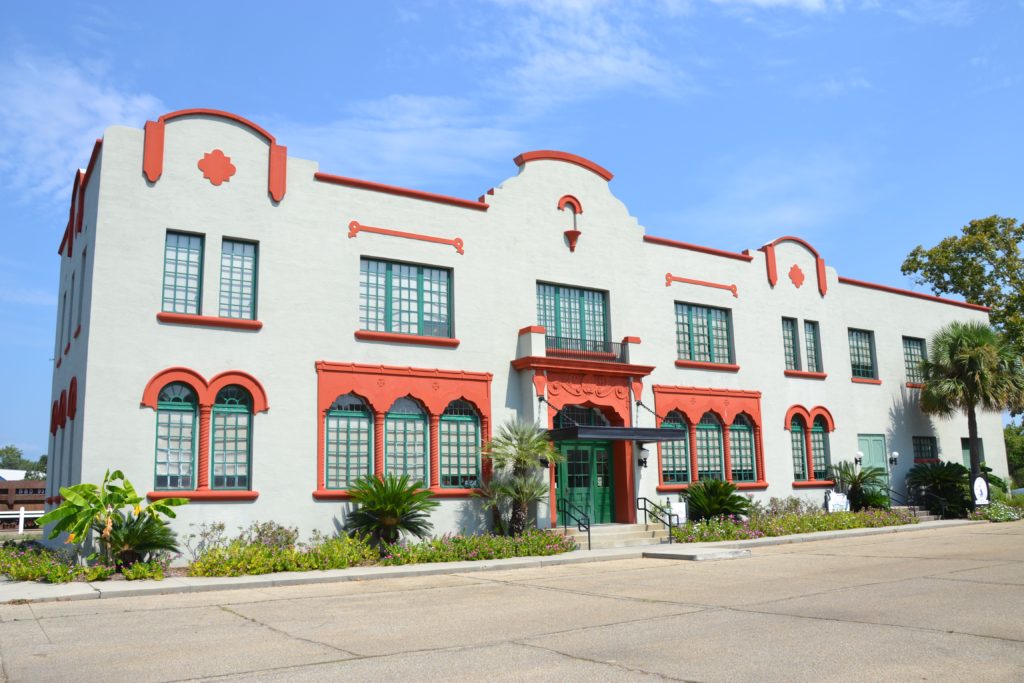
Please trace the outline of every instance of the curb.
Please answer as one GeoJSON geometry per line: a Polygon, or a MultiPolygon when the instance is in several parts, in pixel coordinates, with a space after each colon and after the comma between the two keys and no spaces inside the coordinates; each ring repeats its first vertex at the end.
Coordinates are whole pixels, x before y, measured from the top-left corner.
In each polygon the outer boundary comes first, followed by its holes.
{"type": "Polygon", "coordinates": [[[416,577],[542,567],[641,558],[686,561],[714,561],[752,557],[751,548],[758,547],[919,531],[989,523],[985,521],[949,520],[926,522],[903,526],[818,532],[749,540],[633,547],[587,551],[579,550],[552,556],[378,567],[359,567],[347,569],[300,572],[290,572],[238,577],[171,577],[161,581],[103,582],[58,584],[0,581],[0,605],[116,598],[272,587],[416,577]]]}

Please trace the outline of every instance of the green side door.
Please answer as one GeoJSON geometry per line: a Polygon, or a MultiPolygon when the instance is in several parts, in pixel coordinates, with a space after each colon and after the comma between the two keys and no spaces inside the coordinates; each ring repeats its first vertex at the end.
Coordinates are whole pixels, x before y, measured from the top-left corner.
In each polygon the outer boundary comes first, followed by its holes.
{"type": "Polygon", "coordinates": [[[881,469],[884,475],[886,489],[889,487],[886,446],[884,435],[858,435],[858,450],[863,453],[862,468],[875,467],[881,469]]]}
{"type": "Polygon", "coordinates": [[[565,499],[584,512],[594,524],[612,523],[614,513],[614,499],[613,472],[610,443],[604,442],[561,442],[558,447],[565,459],[558,465],[557,476],[557,494],[560,499],[565,499]]]}

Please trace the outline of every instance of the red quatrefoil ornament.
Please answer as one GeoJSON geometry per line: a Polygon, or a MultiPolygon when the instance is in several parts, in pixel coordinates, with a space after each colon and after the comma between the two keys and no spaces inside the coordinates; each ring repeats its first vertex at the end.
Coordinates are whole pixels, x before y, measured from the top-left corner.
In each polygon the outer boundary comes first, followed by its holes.
{"type": "Polygon", "coordinates": [[[224,154],[222,150],[218,149],[214,150],[205,154],[203,158],[198,163],[198,168],[203,171],[203,176],[207,179],[215,186],[219,186],[224,182],[228,182],[232,176],[236,173],[236,167],[231,163],[231,159],[224,154]]]}
{"type": "Polygon", "coordinates": [[[789,276],[795,287],[800,288],[805,280],[805,275],[798,265],[794,264],[789,272],[789,276]]]}

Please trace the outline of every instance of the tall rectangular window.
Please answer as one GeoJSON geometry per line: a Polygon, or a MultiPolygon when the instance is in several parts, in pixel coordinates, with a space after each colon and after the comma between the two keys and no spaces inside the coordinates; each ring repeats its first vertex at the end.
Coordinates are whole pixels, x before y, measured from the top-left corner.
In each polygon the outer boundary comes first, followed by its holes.
{"type": "Polygon", "coordinates": [[[875,364],[875,351],[873,337],[873,332],[852,328],[848,329],[852,377],[877,379],[877,370],[875,364]]]}
{"type": "Polygon", "coordinates": [[[201,313],[201,292],[203,261],[203,236],[168,231],[165,244],[162,307],[162,311],[197,315],[201,313]]]}
{"type": "Polygon", "coordinates": [[[80,272],[82,273],[79,284],[79,295],[77,309],[77,314],[78,326],[80,327],[83,321],[83,308],[85,284],[85,272],[87,250],[83,250],[81,257],[81,267],[80,272]]]}
{"type": "Polygon", "coordinates": [[[819,326],[816,321],[804,321],[804,329],[806,353],[806,368],[808,372],[823,372],[819,326]]]}
{"type": "Polygon", "coordinates": [[[797,320],[790,318],[782,318],[782,327],[784,346],[785,365],[787,370],[801,370],[798,336],[797,329],[797,320]]]}
{"type": "Polygon", "coordinates": [[[731,316],[729,310],[695,305],[686,303],[676,303],[677,343],[678,359],[704,362],[728,364],[733,362],[731,335],[731,316]]]}
{"type": "Polygon", "coordinates": [[[458,401],[449,406],[439,420],[439,478],[441,487],[473,488],[479,485],[479,467],[480,445],[479,422],[474,410],[463,401],[458,401]]]}
{"type": "MultiPolygon", "coordinates": [[[[538,324],[546,328],[548,336],[557,338],[579,340],[603,344],[608,339],[607,297],[605,292],[541,283],[537,283],[537,300],[538,324]]],[[[583,350],[592,350],[587,345],[583,350]]],[[[600,346],[593,349],[600,350],[600,346]]]]}
{"type": "Polygon", "coordinates": [[[194,487],[192,478],[194,462],[195,431],[195,413],[190,407],[182,408],[176,405],[160,406],[157,415],[156,459],[155,485],[157,489],[190,489],[194,487]]]}
{"type": "Polygon", "coordinates": [[[926,358],[925,352],[926,344],[924,339],[908,337],[902,337],[904,353],[907,382],[914,383],[923,383],[925,379],[923,370],[921,366],[922,361],[926,358]]]}
{"type": "Polygon", "coordinates": [[[791,440],[791,445],[794,469],[794,480],[799,481],[804,481],[808,479],[806,448],[803,425],[797,419],[793,419],[790,426],[791,440]]]}
{"type": "Polygon", "coordinates": [[[256,243],[225,239],[222,244],[219,314],[221,317],[247,319],[252,320],[256,318],[257,247],[256,243]]]}
{"type": "Polygon", "coordinates": [[[368,259],[362,259],[360,277],[360,325],[363,330],[425,336],[452,337],[450,284],[451,274],[449,270],[401,263],[368,259]]]}
{"type": "MultiPolygon", "coordinates": [[[[970,440],[967,436],[961,439],[962,464],[968,469],[970,469],[970,440]]],[[[979,449],[982,463],[985,460],[983,439],[979,438],[978,440],[979,444],[979,449]]]]}
{"type": "Polygon", "coordinates": [[[929,436],[912,436],[914,459],[915,463],[936,461],[938,457],[937,442],[935,437],[929,436]]]}
{"type": "Polygon", "coordinates": [[[212,411],[212,489],[248,489],[250,485],[250,472],[251,414],[247,406],[223,405],[215,405],[212,411]]]}

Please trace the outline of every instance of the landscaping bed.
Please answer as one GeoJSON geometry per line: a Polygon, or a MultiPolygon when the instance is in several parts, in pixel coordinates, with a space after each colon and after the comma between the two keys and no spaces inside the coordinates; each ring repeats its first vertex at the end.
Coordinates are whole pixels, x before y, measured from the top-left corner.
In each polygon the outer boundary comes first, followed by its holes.
{"type": "Polygon", "coordinates": [[[826,513],[820,510],[808,511],[765,513],[754,512],[747,518],[736,515],[718,517],[698,522],[686,522],[673,530],[675,541],[683,543],[709,542],[733,540],[745,540],[826,531],[861,528],[873,528],[914,524],[919,521],[907,511],[897,510],[871,509],[859,512],[840,512],[826,513]]]}

